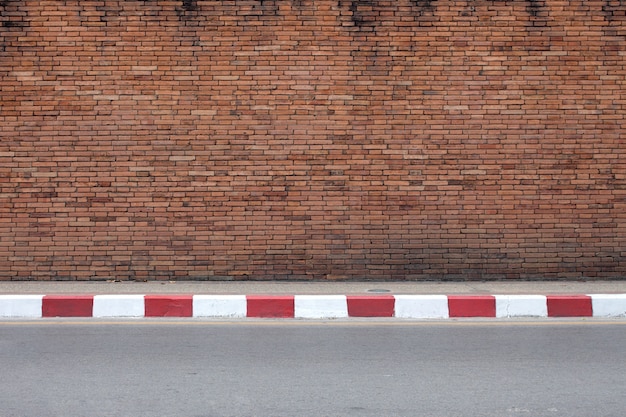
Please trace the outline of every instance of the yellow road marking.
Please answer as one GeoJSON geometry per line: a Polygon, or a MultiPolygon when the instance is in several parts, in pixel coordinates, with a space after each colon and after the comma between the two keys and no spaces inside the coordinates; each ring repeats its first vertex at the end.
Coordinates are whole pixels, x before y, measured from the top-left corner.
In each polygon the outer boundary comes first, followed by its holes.
{"type": "Polygon", "coordinates": [[[255,319],[225,320],[205,318],[157,318],[153,319],[137,318],[101,319],[87,318],[83,320],[60,318],[47,318],[34,320],[22,319],[16,319],[0,320],[0,326],[67,326],[71,325],[88,326],[113,325],[166,326],[297,326],[310,327],[314,326],[347,327],[366,327],[373,326],[382,327],[386,326],[403,327],[481,327],[532,326],[576,326],[599,325],[626,325],[626,319],[622,318],[610,319],[577,318],[567,319],[539,319],[535,320],[493,319],[475,320],[477,319],[429,320],[365,319],[361,320],[349,319],[338,320],[262,319],[255,319]]]}

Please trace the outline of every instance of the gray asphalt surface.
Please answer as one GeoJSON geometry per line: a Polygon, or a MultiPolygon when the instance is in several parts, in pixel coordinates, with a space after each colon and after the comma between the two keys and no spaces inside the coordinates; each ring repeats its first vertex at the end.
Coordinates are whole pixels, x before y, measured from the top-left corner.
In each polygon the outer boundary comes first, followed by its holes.
{"type": "Polygon", "coordinates": [[[157,293],[174,294],[356,294],[383,292],[391,294],[569,294],[583,294],[626,293],[626,280],[602,281],[511,281],[475,281],[453,282],[432,281],[406,282],[390,281],[386,282],[368,281],[335,282],[329,281],[314,282],[282,281],[153,281],[146,282],[66,281],[0,281],[0,294],[153,294],[157,293]]]}
{"type": "Polygon", "coordinates": [[[185,320],[152,321],[146,320],[112,322],[65,320],[0,322],[0,417],[25,416],[238,416],[298,417],[303,416],[344,416],[507,417],[512,416],[623,417],[626,409],[626,362],[623,355],[626,344],[626,322],[587,320],[520,322],[477,321],[439,322],[342,322],[256,321],[236,322],[185,320]]]}

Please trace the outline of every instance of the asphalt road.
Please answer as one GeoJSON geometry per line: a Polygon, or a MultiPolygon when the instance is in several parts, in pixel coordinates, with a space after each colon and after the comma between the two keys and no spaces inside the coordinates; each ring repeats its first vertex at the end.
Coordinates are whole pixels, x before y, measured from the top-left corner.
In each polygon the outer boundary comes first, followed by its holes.
{"type": "Polygon", "coordinates": [[[342,416],[508,417],[512,416],[623,417],[626,413],[626,321],[568,321],[539,320],[534,322],[463,321],[459,322],[336,321],[328,322],[288,321],[218,322],[190,320],[153,321],[145,320],[111,322],[99,321],[54,320],[0,322],[0,416],[208,416],[327,417],[342,416]]]}

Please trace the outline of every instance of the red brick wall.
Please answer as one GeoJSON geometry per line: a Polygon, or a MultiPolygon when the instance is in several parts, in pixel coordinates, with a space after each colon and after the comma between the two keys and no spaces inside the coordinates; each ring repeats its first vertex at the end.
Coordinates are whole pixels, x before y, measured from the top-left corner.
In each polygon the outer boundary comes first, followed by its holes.
{"type": "Polygon", "coordinates": [[[1,0],[0,5],[0,279],[246,279],[494,279],[616,278],[626,276],[626,2],[622,0],[475,0],[257,0],[215,1],[109,0],[65,1],[1,0]]]}

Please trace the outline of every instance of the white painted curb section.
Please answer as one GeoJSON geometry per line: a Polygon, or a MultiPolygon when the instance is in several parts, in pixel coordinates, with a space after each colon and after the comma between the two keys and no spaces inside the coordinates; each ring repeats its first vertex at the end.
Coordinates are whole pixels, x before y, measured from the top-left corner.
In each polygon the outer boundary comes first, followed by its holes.
{"type": "Polygon", "coordinates": [[[193,295],[193,317],[213,317],[236,318],[242,318],[247,316],[247,300],[245,295],[193,295]]]}
{"type": "Polygon", "coordinates": [[[593,317],[626,317],[626,294],[594,294],[590,296],[592,301],[593,317]]]}
{"type": "Polygon", "coordinates": [[[294,298],[294,318],[348,318],[347,301],[347,297],[344,295],[296,295],[294,298]]]}
{"type": "Polygon", "coordinates": [[[449,318],[448,297],[445,295],[395,295],[395,317],[402,318],[422,318],[426,319],[435,318],[449,318]]]}
{"type": "Polygon", "coordinates": [[[145,312],[144,295],[95,295],[93,302],[93,317],[145,317],[145,312]]]}
{"type": "Polygon", "coordinates": [[[43,295],[0,295],[0,317],[12,317],[35,318],[41,318],[42,314],[43,295]]]}
{"type": "Polygon", "coordinates": [[[548,317],[547,304],[547,297],[542,295],[495,295],[496,305],[496,318],[521,317],[548,317]]]}

